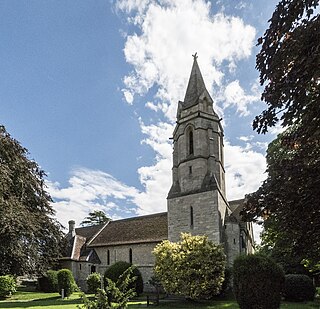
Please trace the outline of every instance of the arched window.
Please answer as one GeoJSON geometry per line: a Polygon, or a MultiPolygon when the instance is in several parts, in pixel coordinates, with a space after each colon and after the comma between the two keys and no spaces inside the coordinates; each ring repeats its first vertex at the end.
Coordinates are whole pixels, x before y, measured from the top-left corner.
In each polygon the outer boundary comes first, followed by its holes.
{"type": "Polygon", "coordinates": [[[193,131],[191,130],[190,130],[188,135],[190,136],[188,136],[189,140],[189,155],[192,155],[194,152],[193,136],[193,131]]]}
{"type": "Polygon", "coordinates": [[[91,274],[96,272],[96,267],[97,266],[93,265],[91,267],[91,274]]]}
{"type": "Polygon", "coordinates": [[[129,263],[132,264],[132,250],[130,247],[129,252],[129,263]]]}
{"type": "Polygon", "coordinates": [[[193,208],[191,205],[190,210],[190,227],[193,228],[194,223],[194,219],[193,208]]]}
{"type": "Polygon", "coordinates": [[[110,265],[110,250],[107,250],[107,265],[110,265]]]}

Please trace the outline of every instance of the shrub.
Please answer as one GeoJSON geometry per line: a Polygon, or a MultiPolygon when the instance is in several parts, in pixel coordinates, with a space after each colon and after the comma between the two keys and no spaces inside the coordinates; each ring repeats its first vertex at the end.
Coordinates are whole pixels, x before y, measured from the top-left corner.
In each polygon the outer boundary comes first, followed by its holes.
{"type": "Polygon", "coordinates": [[[64,295],[65,297],[69,297],[75,290],[76,292],[77,287],[73,277],[72,272],[68,269],[62,269],[57,272],[58,283],[58,288],[60,296],[62,292],[61,290],[64,289],[64,295]]]}
{"type": "Polygon", "coordinates": [[[9,275],[4,275],[6,276],[0,276],[0,298],[3,298],[11,296],[12,294],[16,292],[16,283],[15,278],[9,275]]]}
{"type": "Polygon", "coordinates": [[[82,306],[78,306],[79,308],[88,309],[123,309],[127,308],[128,301],[136,295],[134,288],[129,288],[135,280],[135,278],[133,275],[133,266],[128,267],[116,282],[106,277],[105,279],[107,284],[105,290],[98,288],[94,300],[90,300],[83,292],[81,297],[84,304],[82,306]]]}
{"type": "Polygon", "coordinates": [[[224,274],[224,280],[222,284],[221,290],[219,294],[219,296],[226,296],[232,289],[232,269],[230,268],[226,268],[224,274]]]}
{"type": "Polygon", "coordinates": [[[226,259],[223,248],[209,240],[207,236],[192,236],[191,234],[181,233],[181,241],[176,243],[166,240],[157,245],[153,252],[156,258],[154,272],[161,282],[166,292],[172,294],[182,295],[194,300],[199,299],[209,299],[220,292],[224,278],[226,259]]]}
{"type": "Polygon", "coordinates": [[[40,291],[47,292],[58,292],[58,278],[57,276],[58,272],[53,270],[49,270],[46,274],[39,278],[38,279],[38,286],[40,291]]]}
{"type": "Polygon", "coordinates": [[[281,267],[268,257],[261,255],[241,255],[235,259],[233,266],[233,272],[234,292],[238,303],[241,309],[278,309],[280,305],[282,288],[284,283],[284,273],[281,267]]]}
{"type": "MultiPolygon", "coordinates": [[[[123,261],[119,261],[110,266],[105,272],[104,277],[104,285],[107,286],[107,282],[106,278],[110,278],[113,282],[117,282],[120,277],[127,269],[131,267],[131,264],[127,262],[123,261]]],[[[133,269],[133,276],[137,277],[134,283],[133,282],[133,286],[137,295],[138,295],[142,294],[143,290],[143,281],[142,276],[139,270],[135,267],[133,269]]]]}
{"type": "Polygon", "coordinates": [[[101,288],[101,275],[98,273],[93,273],[89,275],[86,280],[88,288],[88,293],[92,294],[96,294],[98,289],[101,288]]]}
{"type": "Polygon", "coordinates": [[[291,301],[310,301],[314,300],[316,289],[314,286],[312,281],[308,276],[299,274],[289,274],[285,276],[284,295],[285,299],[291,301]]]}

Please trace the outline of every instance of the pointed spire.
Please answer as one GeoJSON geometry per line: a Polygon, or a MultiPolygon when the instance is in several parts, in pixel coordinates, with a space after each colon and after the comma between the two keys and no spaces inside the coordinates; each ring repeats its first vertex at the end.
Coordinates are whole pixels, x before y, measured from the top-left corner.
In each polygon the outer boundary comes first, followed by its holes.
{"type": "Polygon", "coordinates": [[[187,88],[183,104],[182,103],[182,108],[184,109],[194,105],[198,104],[199,98],[204,91],[206,91],[207,92],[205,84],[200,70],[197,61],[198,56],[196,52],[194,55],[192,55],[194,59],[192,68],[187,88]]]}

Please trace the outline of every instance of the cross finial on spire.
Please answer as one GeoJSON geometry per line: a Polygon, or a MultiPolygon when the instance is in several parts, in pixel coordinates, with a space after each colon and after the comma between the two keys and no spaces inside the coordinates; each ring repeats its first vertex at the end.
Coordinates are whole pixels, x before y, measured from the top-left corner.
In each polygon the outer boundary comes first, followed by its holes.
{"type": "Polygon", "coordinates": [[[198,58],[197,53],[197,52],[193,55],[192,56],[194,59],[195,60],[198,58]]]}

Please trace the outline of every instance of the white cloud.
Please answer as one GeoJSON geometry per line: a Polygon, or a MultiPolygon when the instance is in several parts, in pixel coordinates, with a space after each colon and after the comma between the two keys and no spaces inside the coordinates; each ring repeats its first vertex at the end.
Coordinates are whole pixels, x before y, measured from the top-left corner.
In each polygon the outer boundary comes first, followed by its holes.
{"type": "Polygon", "coordinates": [[[199,62],[209,90],[212,90],[213,86],[221,86],[223,74],[221,67],[224,61],[230,62],[230,69],[235,70],[237,61],[250,56],[256,30],[251,26],[247,25],[239,18],[225,15],[220,13],[215,15],[210,14],[210,2],[199,0],[144,1],[118,0],[117,7],[127,13],[131,13],[134,17],[131,21],[135,23],[141,32],[139,35],[135,33],[127,36],[124,51],[127,62],[133,65],[133,71],[124,78],[124,82],[128,91],[133,94],[137,93],[141,95],[147,93],[150,88],[154,86],[159,87],[152,104],[147,105],[152,108],[158,107],[170,121],[174,121],[177,101],[183,99],[192,59],[190,55],[197,51],[199,55],[199,62]]]}
{"type": "Polygon", "coordinates": [[[250,136],[240,136],[238,139],[245,142],[251,141],[254,137],[253,135],[248,135],[250,136]]]}
{"type": "Polygon", "coordinates": [[[256,83],[253,84],[251,88],[251,94],[246,94],[244,89],[240,86],[239,80],[234,80],[236,81],[233,81],[227,85],[224,91],[224,95],[223,100],[224,98],[224,109],[225,109],[231,106],[235,106],[237,108],[237,112],[242,116],[246,116],[250,114],[248,107],[248,105],[252,104],[254,102],[259,100],[260,98],[260,94],[256,85],[256,83]]]}
{"type": "Polygon", "coordinates": [[[134,98],[133,94],[129,91],[126,89],[122,89],[123,95],[124,93],[125,100],[126,100],[128,104],[132,105],[134,98]]]}
{"type": "Polygon", "coordinates": [[[171,184],[172,151],[172,146],[169,139],[172,135],[174,125],[162,122],[156,124],[146,125],[140,120],[141,131],[147,136],[142,142],[149,145],[156,153],[155,159],[156,161],[154,165],[150,166],[140,167],[138,170],[140,181],[146,190],[138,195],[135,200],[136,204],[139,206],[137,210],[138,214],[148,214],[150,213],[166,211],[166,197],[169,191],[171,184]]]}
{"type": "Polygon", "coordinates": [[[231,145],[228,141],[225,144],[225,158],[226,180],[227,196],[228,200],[238,199],[243,198],[245,194],[253,192],[257,190],[261,183],[266,177],[264,173],[266,169],[266,164],[265,157],[260,153],[249,150],[236,145],[231,145]]]}
{"type": "Polygon", "coordinates": [[[140,193],[137,189],[126,185],[117,180],[109,174],[105,173],[105,172],[83,168],[79,168],[72,171],[71,177],[69,181],[69,186],[65,188],[61,188],[59,184],[50,182],[47,183],[49,192],[55,202],[52,204],[58,219],[64,226],[67,226],[67,222],[72,219],[76,221],[78,225],[92,210],[101,210],[105,211],[107,215],[115,219],[119,218],[119,215],[113,213],[120,210],[115,202],[110,201],[111,198],[117,200],[125,200],[133,203],[133,199],[140,193]]]}

